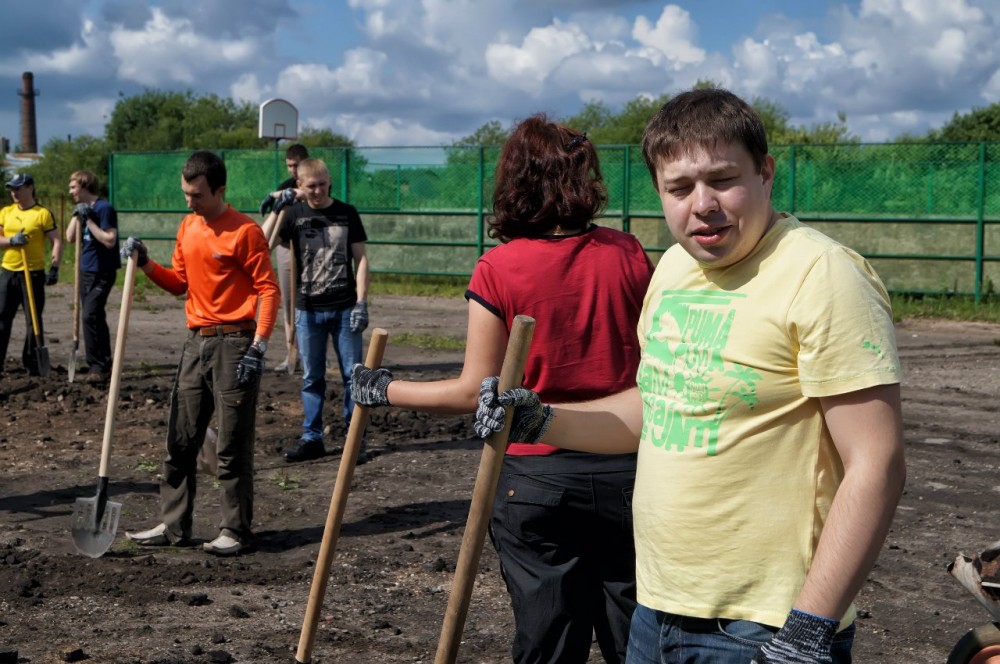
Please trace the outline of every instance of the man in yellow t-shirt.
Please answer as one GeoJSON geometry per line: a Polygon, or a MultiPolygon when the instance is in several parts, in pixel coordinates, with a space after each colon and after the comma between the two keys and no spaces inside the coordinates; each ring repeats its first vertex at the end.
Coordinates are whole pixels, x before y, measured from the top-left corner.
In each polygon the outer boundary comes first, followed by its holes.
{"type": "Polygon", "coordinates": [[[643,351],[635,389],[594,402],[550,407],[522,387],[497,396],[495,377],[484,380],[476,426],[482,436],[502,427],[504,406],[516,406],[511,439],[536,440],[583,451],[620,452],[639,449],[633,511],[637,563],[637,599],[628,648],[629,664],[685,662],[824,663],[849,661],[854,632],[852,602],[878,556],[905,480],[899,385],[901,375],[888,296],[877,275],[860,255],[773,208],[770,199],[775,170],[761,119],[743,100],[724,90],[691,90],[670,100],[647,124],[642,149],[676,245],[662,256],[646,295],[638,332],[643,351]]]}
{"type": "Polygon", "coordinates": [[[4,248],[0,268],[0,372],[2,372],[10,339],[12,324],[19,308],[25,312],[26,331],[22,354],[23,367],[32,375],[38,375],[37,342],[33,329],[26,288],[31,287],[39,326],[39,334],[43,336],[42,314],[45,302],[45,286],[57,284],[62,242],[52,214],[35,200],[35,185],[31,175],[23,173],[15,176],[5,184],[13,200],[12,204],[0,209],[0,248],[4,248]],[[46,272],[46,240],[51,241],[51,260],[48,272],[46,272]],[[26,284],[22,251],[27,260],[31,277],[30,284],[26,284]]]}

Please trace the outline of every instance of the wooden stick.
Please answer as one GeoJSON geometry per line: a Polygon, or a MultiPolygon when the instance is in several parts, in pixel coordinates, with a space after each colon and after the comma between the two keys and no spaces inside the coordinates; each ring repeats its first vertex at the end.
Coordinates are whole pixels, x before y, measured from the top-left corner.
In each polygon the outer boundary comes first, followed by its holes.
{"type": "Polygon", "coordinates": [[[84,221],[78,217],[74,237],[74,286],[72,347],[68,372],[68,382],[74,382],[78,358],[80,323],[80,304],[82,283],[81,262],[82,228],[84,221]]]}
{"type": "MultiPolygon", "coordinates": [[[[484,447],[475,485],[467,523],[463,536],[452,589],[435,658],[435,664],[453,664],[456,660],[481,554],[511,427],[512,411],[507,411],[503,430],[495,433],[488,438],[484,447]]],[[[514,320],[498,384],[498,391],[502,392],[520,385],[535,323],[534,318],[518,315],[514,320]]]]}
{"type": "MultiPolygon", "coordinates": [[[[310,662],[320,612],[325,595],[329,575],[357,459],[371,407],[355,404],[329,508],[323,536],[316,563],[312,584],[296,654],[296,662],[306,664],[310,662]]],[[[380,367],[388,335],[387,331],[381,328],[374,328],[369,345],[365,366],[371,369],[380,367]]]]}

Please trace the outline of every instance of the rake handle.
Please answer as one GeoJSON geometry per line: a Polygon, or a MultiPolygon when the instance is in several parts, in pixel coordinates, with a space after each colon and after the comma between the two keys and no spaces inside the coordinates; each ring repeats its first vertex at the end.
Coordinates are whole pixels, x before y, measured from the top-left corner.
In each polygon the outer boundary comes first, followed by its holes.
{"type": "MultiPolygon", "coordinates": [[[[296,655],[296,662],[306,664],[310,662],[321,608],[325,596],[328,579],[358,455],[369,415],[370,407],[355,404],[325,524],[323,537],[315,566],[314,575],[296,655]]],[[[381,328],[373,329],[365,364],[370,369],[378,369],[381,364],[388,335],[387,331],[381,328]]]]}
{"type": "MultiPolygon", "coordinates": [[[[505,416],[505,424],[502,430],[491,435],[484,446],[474,488],[472,500],[456,566],[455,577],[435,658],[435,664],[453,664],[456,660],[490,516],[509,436],[513,414],[509,409],[505,416]]],[[[514,320],[498,384],[498,393],[520,385],[536,321],[529,316],[517,315],[514,320]]]]}

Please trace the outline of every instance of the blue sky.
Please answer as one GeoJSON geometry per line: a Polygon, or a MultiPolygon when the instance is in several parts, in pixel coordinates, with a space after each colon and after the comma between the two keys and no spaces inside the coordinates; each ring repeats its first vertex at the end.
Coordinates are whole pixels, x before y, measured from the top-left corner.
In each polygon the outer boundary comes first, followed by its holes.
{"type": "Polygon", "coordinates": [[[149,88],[210,93],[258,103],[273,97],[285,98],[299,108],[300,126],[328,127],[363,146],[446,145],[495,119],[505,126],[537,111],[568,117],[589,101],[602,101],[615,109],[636,96],[680,92],[700,80],[713,80],[748,98],[760,96],[779,103],[797,125],[830,122],[842,111],[852,132],[867,141],[882,141],[940,126],[954,114],[1000,101],[1000,0],[688,0],[674,3],[616,0],[190,0],[48,0],[5,7],[5,45],[0,55],[0,132],[20,143],[21,76],[26,70],[34,73],[39,142],[85,134],[100,135],[117,99],[149,88]]]}

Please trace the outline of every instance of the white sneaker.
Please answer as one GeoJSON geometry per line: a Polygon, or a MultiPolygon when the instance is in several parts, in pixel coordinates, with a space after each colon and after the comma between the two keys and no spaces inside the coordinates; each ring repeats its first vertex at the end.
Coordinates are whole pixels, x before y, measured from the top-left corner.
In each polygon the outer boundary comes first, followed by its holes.
{"type": "Polygon", "coordinates": [[[215,539],[210,542],[203,543],[203,549],[207,552],[222,556],[228,556],[235,555],[245,548],[245,545],[235,538],[223,532],[215,539]]]}
{"type": "Polygon", "coordinates": [[[170,542],[166,534],[166,525],[162,523],[148,530],[136,533],[125,532],[127,539],[133,541],[142,546],[168,546],[170,542]]]}
{"type": "Polygon", "coordinates": [[[288,361],[286,357],[286,359],[274,367],[273,371],[281,373],[282,372],[287,372],[288,365],[288,361]]]}

